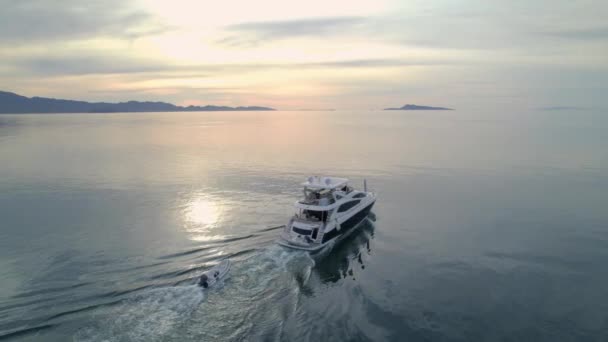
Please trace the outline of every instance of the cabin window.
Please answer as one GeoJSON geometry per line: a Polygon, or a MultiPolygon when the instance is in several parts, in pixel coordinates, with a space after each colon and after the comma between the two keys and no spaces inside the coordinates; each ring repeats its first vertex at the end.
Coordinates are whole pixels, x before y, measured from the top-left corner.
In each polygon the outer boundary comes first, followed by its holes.
{"type": "Polygon", "coordinates": [[[346,193],[348,193],[352,191],[353,189],[347,185],[343,186],[340,190],[346,193]]]}
{"type": "Polygon", "coordinates": [[[326,211],[305,210],[304,210],[303,212],[306,218],[319,221],[326,222],[328,216],[328,212],[326,211]]]}
{"type": "Polygon", "coordinates": [[[298,234],[307,236],[311,234],[311,231],[309,230],[299,228],[295,227],[293,227],[292,230],[298,234]]]}
{"type": "Polygon", "coordinates": [[[362,198],[366,197],[366,195],[362,193],[359,193],[355,195],[354,194],[353,198],[362,198]]]}
{"type": "Polygon", "coordinates": [[[347,211],[353,207],[359,204],[360,201],[358,200],[354,201],[351,201],[343,204],[339,207],[338,212],[343,212],[347,211]]]}

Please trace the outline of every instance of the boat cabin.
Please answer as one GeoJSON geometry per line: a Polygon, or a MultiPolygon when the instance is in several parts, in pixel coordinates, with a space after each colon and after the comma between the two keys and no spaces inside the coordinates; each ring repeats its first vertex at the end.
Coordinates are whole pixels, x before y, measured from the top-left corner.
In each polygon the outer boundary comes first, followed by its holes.
{"type": "Polygon", "coordinates": [[[307,181],[301,184],[304,186],[304,198],[295,204],[296,210],[295,218],[304,221],[323,222],[327,222],[332,212],[338,205],[341,200],[354,190],[347,184],[348,180],[344,178],[324,177],[309,177],[307,181]]]}

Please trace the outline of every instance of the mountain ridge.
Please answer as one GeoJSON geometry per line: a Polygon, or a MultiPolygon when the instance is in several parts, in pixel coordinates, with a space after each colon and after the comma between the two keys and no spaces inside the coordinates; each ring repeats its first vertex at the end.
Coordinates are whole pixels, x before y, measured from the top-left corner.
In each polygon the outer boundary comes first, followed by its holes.
{"type": "Polygon", "coordinates": [[[158,101],[132,101],[114,103],[106,102],[91,102],[76,100],[70,100],[40,97],[36,96],[29,98],[12,92],[0,91],[0,113],[21,114],[32,113],[106,113],[129,112],[182,112],[205,111],[274,111],[274,108],[258,106],[240,106],[236,107],[211,105],[199,106],[179,106],[169,103],[158,101]]]}

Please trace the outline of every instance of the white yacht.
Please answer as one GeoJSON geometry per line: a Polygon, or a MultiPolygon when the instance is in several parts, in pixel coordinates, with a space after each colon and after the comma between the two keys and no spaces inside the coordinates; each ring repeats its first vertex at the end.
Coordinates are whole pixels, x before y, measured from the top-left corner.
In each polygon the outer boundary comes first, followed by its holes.
{"type": "Polygon", "coordinates": [[[296,212],[285,227],[278,241],[280,245],[292,248],[310,251],[317,251],[333,241],[338,241],[353,231],[368,215],[376,200],[376,194],[368,191],[364,180],[364,191],[355,190],[348,185],[348,179],[343,178],[314,176],[308,178],[307,182],[301,183],[304,187],[304,198],[295,203],[296,212]]]}

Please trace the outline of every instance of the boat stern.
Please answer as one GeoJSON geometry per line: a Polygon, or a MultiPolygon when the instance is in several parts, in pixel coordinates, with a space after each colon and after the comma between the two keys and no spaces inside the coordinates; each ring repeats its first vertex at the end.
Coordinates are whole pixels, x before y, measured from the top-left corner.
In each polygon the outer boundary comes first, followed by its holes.
{"type": "Polygon", "coordinates": [[[286,226],[279,238],[278,243],[283,246],[296,249],[309,250],[316,250],[322,247],[319,241],[320,233],[323,227],[322,223],[297,220],[292,219],[286,226]]]}

